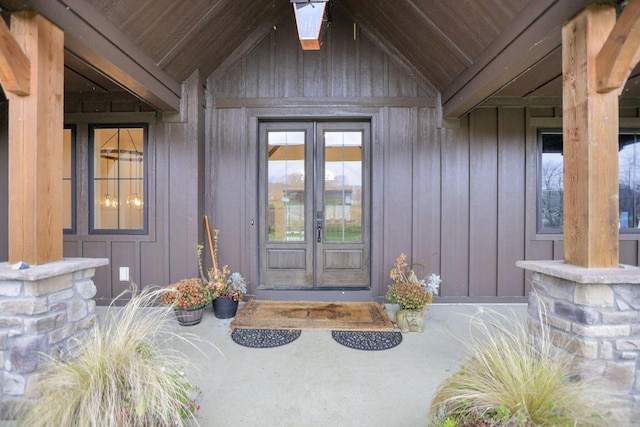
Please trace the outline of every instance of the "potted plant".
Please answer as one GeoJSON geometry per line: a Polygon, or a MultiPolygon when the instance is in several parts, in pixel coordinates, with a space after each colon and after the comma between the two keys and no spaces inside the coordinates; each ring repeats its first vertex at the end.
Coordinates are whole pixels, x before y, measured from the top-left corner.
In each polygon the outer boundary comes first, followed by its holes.
{"type": "Polygon", "coordinates": [[[161,297],[161,304],[173,305],[177,320],[182,326],[190,326],[200,323],[203,314],[204,308],[211,300],[212,296],[209,287],[199,278],[191,278],[187,279],[183,279],[167,287],[161,297]]]}
{"type": "Polygon", "coordinates": [[[240,273],[236,272],[232,273],[226,264],[220,268],[217,259],[217,243],[219,230],[214,230],[213,247],[213,256],[212,254],[213,267],[205,274],[202,257],[203,245],[197,245],[197,256],[199,269],[202,282],[205,284],[210,293],[215,316],[220,319],[225,319],[234,317],[237,311],[238,305],[243,299],[246,289],[246,282],[240,273]]]}
{"type": "Polygon", "coordinates": [[[432,274],[427,277],[420,279],[412,268],[410,268],[406,262],[406,256],[403,252],[396,260],[394,267],[390,272],[390,276],[394,283],[390,285],[386,297],[392,304],[398,304],[398,309],[395,315],[395,322],[402,332],[409,332],[411,331],[422,332],[424,327],[424,308],[433,301],[433,295],[438,292],[441,280],[439,275],[432,274]]]}
{"type": "Polygon", "coordinates": [[[246,293],[246,282],[239,272],[230,273],[227,264],[220,269],[211,269],[209,275],[210,280],[208,285],[211,291],[213,308],[215,316],[222,319],[234,317],[237,311],[238,304],[243,300],[244,293],[246,293]]]}

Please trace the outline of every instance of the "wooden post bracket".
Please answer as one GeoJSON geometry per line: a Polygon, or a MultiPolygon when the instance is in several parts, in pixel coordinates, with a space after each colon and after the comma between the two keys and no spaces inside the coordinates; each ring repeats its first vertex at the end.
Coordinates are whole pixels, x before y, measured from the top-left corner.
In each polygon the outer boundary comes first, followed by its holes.
{"type": "Polygon", "coordinates": [[[5,91],[21,96],[29,95],[30,91],[30,62],[26,55],[15,39],[3,19],[0,19],[0,83],[5,91]]]}
{"type": "Polygon", "coordinates": [[[596,58],[596,68],[597,92],[604,93],[617,89],[622,90],[630,74],[640,60],[640,0],[629,0],[619,17],[615,25],[601,49],[596,58]]]}

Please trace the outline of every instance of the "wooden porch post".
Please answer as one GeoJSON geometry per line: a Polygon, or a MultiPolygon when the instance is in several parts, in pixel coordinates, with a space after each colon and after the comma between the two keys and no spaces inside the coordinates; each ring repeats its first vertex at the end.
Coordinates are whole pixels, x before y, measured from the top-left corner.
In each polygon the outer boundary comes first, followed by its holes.
{"type": "MultiPolygon", "coordinates": [[[[61,260],[63,255],[62,244],[63,224],[62,220],[63,108],[64,64],[63,53],[64,33],[41,15],[26,12],[11,15],[11,34],[30,62],[30,90],[13,91],[6,90],[4,78],[2,82],[9,101],[9,262],[14,263],[21,261],[34,265],[61,260]]],[[[0,54],[6,58],[12,54],[3,42],[0,46],[0,54]]]]}
{"type": "Polygon", "coordinates": [[[618,136],[619,128],[617,91],[598,93],[596,73],[596,57],[616,23],[616,13],[613,6],[590,5],[562,27],[563,59],[563,129],[564,151],[564,263],[590,268],[602,268],[617,267],[619,262],[619,225],[618,136]]]}

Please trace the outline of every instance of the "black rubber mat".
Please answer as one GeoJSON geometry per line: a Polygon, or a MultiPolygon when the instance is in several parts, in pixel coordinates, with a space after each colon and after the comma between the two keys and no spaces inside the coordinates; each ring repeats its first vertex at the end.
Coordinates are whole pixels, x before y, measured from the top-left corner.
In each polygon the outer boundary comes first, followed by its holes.
{"type": "Polygon", "coordinates": [[[237,328],[232,331],[231,336],[232,340],[238,344],[246,347],[257,348],[268,348],[280,346],[293,342],[301,335],[301,330],[289,330],[267,329],[249,329],[237,328]]]}
{"type": "Polygon", "coordinates": [[[350,348],[361,350],[370,351],[385,350],[398,346],[402,341],[402,334],[398,332],[361,331],[332,331],[332,336],[336,342],[350,348]]]}

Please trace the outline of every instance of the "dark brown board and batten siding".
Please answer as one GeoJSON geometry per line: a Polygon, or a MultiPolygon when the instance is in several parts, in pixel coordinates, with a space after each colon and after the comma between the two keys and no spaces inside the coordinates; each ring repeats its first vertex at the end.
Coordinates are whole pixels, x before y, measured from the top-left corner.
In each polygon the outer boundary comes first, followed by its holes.
{"type": "Polygon", "coordinates": [[[469,117],[464,117],[460,122],[460,128],[442,130],[442,152],[441,203],[440,211],[441,217],[441,237],[439,254],[441,254],[441,275],[443,282],[440,295],[452,297],[465,297],[470,294],[469,283],[469,202],[470,185],[469,172],[470,168],[468,134],[469,136],[469,117]]]}
{"type": "Polygon", "coordinates": [[[525,294],[525,285],[523,281],[523,271],[514,264],[514,259],[520,260],[525,258],[525,232],[526,224],[522,222],[525,215],[525,187],[526,177],[525,170],[526,148],[522,137],[526,122],[524,108],[501,108],[498,115],[497,154],[497,195],[498,199],[497,216],[497,296],[520,296],[525,294]]]}
{"type": "MultiPolygon", "coordinates": [[[[97,289],[96,297],[98,304],[106,304],[129,287],[129,282],[119,280],[119,267],[129,267],[130,279],[140,285],[165,285],[185,277],[193,277],[198,274],[195,254],[196,244],[203,241],[204,190],[204,121],[202,81],[196,72],[184,85],[190,103],[187,118],[162,117],[146,109],[129,96],[93,95],[66,95],[65,122],[76,126],[76,234],[64,234],[64,257],[85,257],[110,258],[110,265],[97,269],[94,279],[97,289]],[[148,235],[115,234],[89,234],[89,124],[147,123],[149,127],[148,163],[148,207],[149,214],[148,235]]],[[[5,241],[6,226],[0,226],[0,243],[5,241]]],[[[0,143],[0,151],[7,146],[0,143]]],[[[0,190],[0,206],[3,201],[0,190]]]]}
{"type": "Polygon", "coordinates": [[[435,102],[437,95],[430,87],[421,87],[410,77],[401,61],[381,49],[361,30],[353,40],[352,23],[335,21],[320,52],[303,52],[300,48],[292,21],[285,21],[235,63],[223,66],[227,74],[213,74],[208,83],[209,99],[213,108],[207,108],[210,144],[207,187],[212,188],[206,209],[215,217],[215,227],[221,229],[220,260],[247,275],[252,293],[258,280],[257,215],[257,125],[260,119],[294,119],[371,118],[372,129],[372,297],[382,300],[389,282],[388,272],[400,252],[408,253],[411,262],[426,262],[426,271],[442,274],[442,301],[521,301],[525,294],[525,272],[515,267],[515,261],[525,258],[525,208],[526,108],[480,108],[462,118],[458,128],[442,128],[435,102]]]}
{"type": "MultiPolygon", "coordinates": [[[[213,226],[221,229],[220,260],[246,275],[253,293],[258,280],[257,215],[258,122],[260,118],[299,119],[367,118],[371,121],[372,215],[372,297],[381,300],[389,284],[388,272],[399,252],[407,252],[412,262],[427,262],[427,270],[442,274],[442,301],[522,301],[529,287],[524,272],[514,266],[517,259],[563,259],[562,235],[536,234],[536,200],[537,128],[562,127],[558,100],[523,102],[519,100],[493,100],[461,118],[457,127],[442,127],[436,90],[412,78],[416,73],[392,52],[384,51],[373,36],[358,24],[354,40],[352,23],[337,15],[320,52],[301,51],[291,13],[246,53],[231,55],[235,60],[220,66],[207,81],[207,98],[202,94],[200,78],[190,79],[185,86],[191,114],[182,119],[157,115],[150,121],[150,220],[148,236],[88,235],[88,180],[77,182],[79,202],[77,210],[78,234],[65,236],[64,256],[109,257],[111,265],[97,270],[95,278],[101,303],[111,299],[128,284],[118,281],[118,266],[130,266],[132,278],[143,285],[164,284],[197,273],[194,255],[195,243],[207,241],[202,228],[202,214],[209,214],[213,226]]],[[[80,101],[65,93],[66,122],[78,124],[78,166],[86,178],[88,161],[88,123],[130,122],[148,112],[130,99],[104,99],[81,94],[80,101]]],[[[7,258],[7,175],[0,172],[0,261],[7,258]]],[[[638,266],[638,235],[622,235],[620,246],[620,262],[638,266]]],[[[621,127],[640,128],[637,105],[621,108],[621,127]]],[[[0,167],[7,157],[6,102],[1,110],[0,167]]],[[[432,66],[439,67],[436,54],[432,66]]]]}

